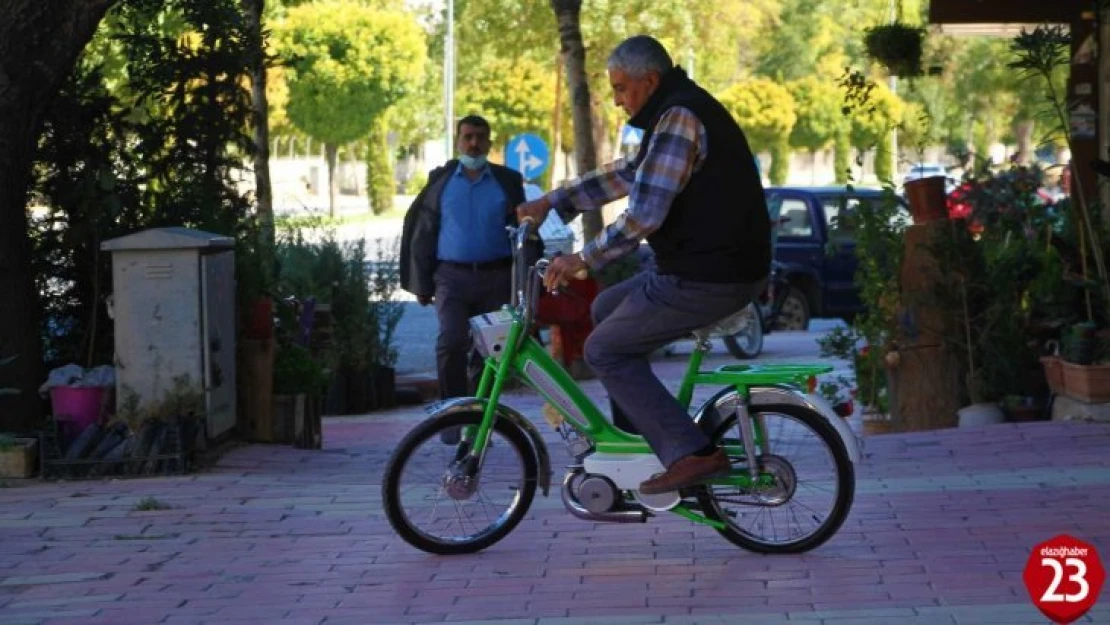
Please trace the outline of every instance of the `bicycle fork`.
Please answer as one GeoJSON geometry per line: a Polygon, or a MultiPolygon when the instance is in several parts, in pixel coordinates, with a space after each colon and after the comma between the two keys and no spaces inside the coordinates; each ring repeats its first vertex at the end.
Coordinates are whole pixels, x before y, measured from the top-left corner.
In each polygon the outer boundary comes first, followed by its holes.
{"type": "Polygon", "coordinates": [[[769,453],[767,447],[765,427],[762,416],[753,418],[748,408],[748,401],[742,401],[737,404],[736,411],[744,452],[748,462],[748,472],[753,484],[759,483],[760,467],[757,461],[756,448],[756,423],[759,427],[759,440],[763,453],[769,453]]]}

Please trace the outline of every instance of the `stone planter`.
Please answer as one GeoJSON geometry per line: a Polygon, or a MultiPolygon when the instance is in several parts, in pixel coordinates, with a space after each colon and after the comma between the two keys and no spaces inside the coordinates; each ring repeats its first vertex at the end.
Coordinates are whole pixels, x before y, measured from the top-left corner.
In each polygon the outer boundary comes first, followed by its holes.
{"type": "Polygon", "coordinates": [[[1110,365],[1081,365],[1061,360],[1060,365],[1062,369],[1063,385],[1063,394],[1090,403],[1099,403],[1110,402],[1110,365]]]}
{"type": "Polygon", "coordinates": [[[957,411],[959,427],[974,427],[1002,423],[1006,421],[1006,416],[999,405],[995,403],[984,402],[964,407],[957,411]]]}
{"type": "Polygon", "coordinates": [[[5,449],[0,449],[0,478],[16,478],[20,479],[34,477],[38,463],[38,440],[30,438],[14,438],[10,440],[15,446],[5,449]]]}

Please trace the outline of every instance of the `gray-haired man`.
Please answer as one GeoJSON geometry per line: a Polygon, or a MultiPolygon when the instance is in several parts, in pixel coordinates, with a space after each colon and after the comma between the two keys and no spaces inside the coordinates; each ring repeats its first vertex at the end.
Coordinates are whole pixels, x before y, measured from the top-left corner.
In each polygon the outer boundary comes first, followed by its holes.
{"type": "Polygon", "coordinates": [[[567,221],[580,211],[593,210],[624,196],[629,198],[627,210],[577,255],[556,257],[548,269],[544,282],[550,289],[587,267],[598,268],[635,250],[645,237],[655,252],[656,267],[601,292],[591,309],[596,326],[585,345],[585,356],[617,406],[645,438],[668,470],[642,483],[639,491],[652,495],[692,486],[731,467],[725,452],[713,445],[650,369],[650,352],[741,309],[763,288],[771,268],[770,226],[764,193],[752,152],[742,131],[724,107],[673,64],[663,45],[649,36],[635,36],[615,47],[607,65],[615,102],[630,116],[629,125],[645,130],[639,152],[632,159],[620,159],[538,199],[517,207],[518,216],[542,219],[552,207],[567,221]]]}

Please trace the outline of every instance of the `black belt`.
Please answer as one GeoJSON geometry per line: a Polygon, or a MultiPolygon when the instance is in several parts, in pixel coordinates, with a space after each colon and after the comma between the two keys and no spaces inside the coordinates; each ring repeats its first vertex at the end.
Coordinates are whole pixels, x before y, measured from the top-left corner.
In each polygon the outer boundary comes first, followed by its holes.
{"type": "Polygon", "coordinates": [[[503,258],[491,261],[479,262],[462,262],[441,260],[440,263],[446,265],[454,267],[473,271],[501,269],[507,269],[512,267],[512,257],[503,258]]]}

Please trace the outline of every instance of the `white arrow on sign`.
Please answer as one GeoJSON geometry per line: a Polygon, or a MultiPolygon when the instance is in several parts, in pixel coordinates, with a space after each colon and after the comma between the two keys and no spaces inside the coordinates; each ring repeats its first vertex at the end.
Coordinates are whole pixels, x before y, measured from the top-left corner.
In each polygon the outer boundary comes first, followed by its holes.
{"type": "Polygon", "coordinates": [[[526,173],[531,169],[539,166],[543,164],[542,160],[531,155],[526,141],[520,140],[516,146],[515,150],[519,159],[520,169],[521,173],[526,173]]]}

